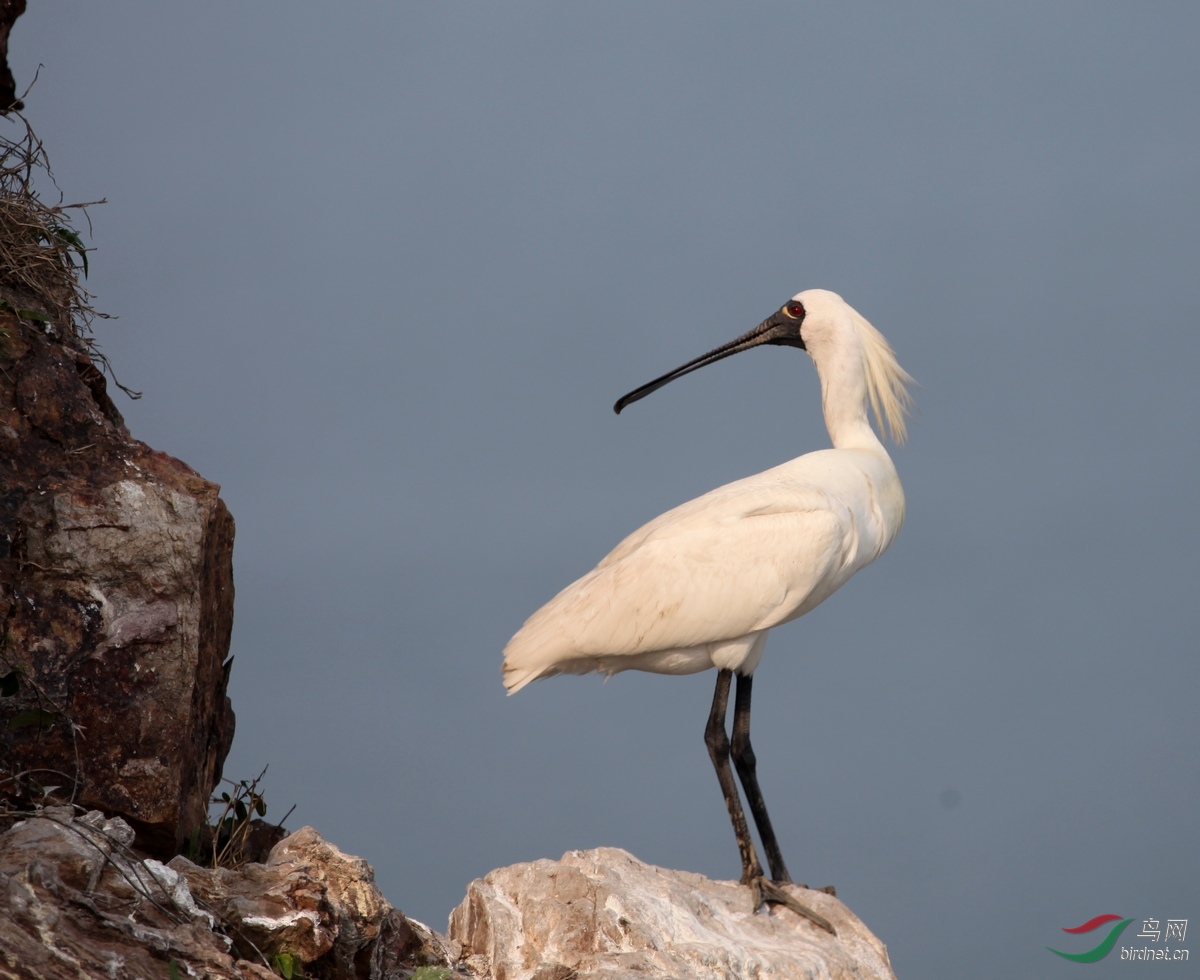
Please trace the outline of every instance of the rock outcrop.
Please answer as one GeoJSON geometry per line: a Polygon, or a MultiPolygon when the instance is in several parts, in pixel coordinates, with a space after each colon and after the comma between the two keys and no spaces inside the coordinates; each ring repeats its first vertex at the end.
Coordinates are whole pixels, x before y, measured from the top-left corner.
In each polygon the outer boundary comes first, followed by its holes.
{"type": "Polygon", "coordinates": [[[895,980],[885,948],[839,900],[825,893],[792,886],[801,901],[831,921],[838,931],[835,938],[787,909],[752,911],[749,890],[734,882],[713,881],[698,875],[646,865],[621,849],[603,848],[566,854],[561,861],[540,860],[497,870],[470,884],[466,900],[451,914],[449,940],[461,945],[462,961],[479,975],[500,980],[732,980],[753,977],[759,980],[895,980]]]}
{"type": "Polygon", "coordinates": [[[45,809],[42,816],[20,822],[0,837],[0,976],[51,980],[89,978],[166,978],[174,961],[178,975],[259,980],[274,976],[265,963],[237,962],[223,936],[214,930],[215,919],[196,906],[179,874],[155,861],[139,861],[129,850],[135,834],[121,818],[107,819],[96,810],[75,819],[69,806],[45,809]]]}
{"type": "Polygon", "coordinates": [[[318,976],[378,978],[402,977],[419,965],[448,963],[449,955],[441,937],[391,906],[374,884],[374,871],[365,860],[344,854],[310,827],[301,828],[275,846],[264,864],[249,864],[237,870],[200,868],[179,856],[168,865],[186,879],[194,897],[228,926],[235,952],[248,959],[258,951],[270,956],[281,952],[293,956],[306,972],[318,976]]]}
{"type": "Polygon", "coordinates": [[[121,818],[107,819],[97,811],[75,816],[70,807],[54,807],[18,823],[0,837],[0,978],[37,977],[42,979],[203,977],[209,980],[264,980],[288,974],[337,980],[407,980],[419,966],[450,962],[443,939],[389,905],[375,886],[371,866],[327,843],[312,828],[304,828],[274,847],[266,864],[251,864],[237,870],[204,870],[179,857],[167,865],[133,855],[134,832],[121,818]]]}
{"type": "Polygon", "coordinates": [[[645,865],[620,849],[602,848],[500,869],[471,884],[466,899],[451,915],[449,936],[444,938],[391,906],[375,886],[372,868],[304,827],[273,847],[266,862],[235,869],[203,869],[178,856],[168,864],[135,856],[133,830],[121,819],[54,806],[22,820],[0,836],[0,979],[36,977],[48,980],[190,976],[218,980],[262,980],[282,974],[334,980],[407,980],[424,967],[426,977],[490,980],[806,980],[894,980],[885,948],[835,897],[795,886],[798,896],[835,924],[836,938],[787,910],[751,911],[749,891],[738,884],[645,865]]]}
{"type": "Polygon", "coordinates": [[[191,832],[207,824],[207,806],[232,740],[235,719],[226,692],[233,609],[232,551],[234,524],[214,485],[177,460],[131,438],[105,390],[105,380],[82,344],[53,325],[16,316],[17,302],[0,311],[0,678],[5,680],[0,706],[0,798],[23,806],[49,795],[121,816],[137,831],[140,845],[164,860],[177,853],[191,832]]]}

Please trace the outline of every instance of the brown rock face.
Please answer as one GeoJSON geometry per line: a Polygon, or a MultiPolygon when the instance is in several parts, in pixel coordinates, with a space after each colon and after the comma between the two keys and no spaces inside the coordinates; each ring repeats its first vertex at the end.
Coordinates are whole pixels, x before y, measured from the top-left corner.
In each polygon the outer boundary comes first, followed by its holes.
{"type": "Polygon", "coordinates": [[[275,847],[266,864],[250,864],[236,871],[201,869],[179,856],[168,866],[132,854],[133,830],[122,820],[93,811],[81,816],[68,807],[53,807],[19,823],[0,836],[0,978],[37,977],[46,980],[106,980],[128,978],[204,977],[208,980],[274,980],[281,972],[322,980],[408,980],[421,964],[447,966],[451,960],[440,937],[387,904],[374,885],[371,866],[325,842],[312,828],[304,828],[275,847]]]}
{"type": "Polygon", "coordinates": [[[232,557],[234,523],[213,485],[181,462],[132,439],[105,391],[104,377],[76,342],[55,336],[53,328],[0,313],[0,429],[0,673],[18,693],[0,699],[0,797],[21,804],[37,801],[46,787],[58,787],[52,795],[121,816],[138,832],[139,844],[158,857],[171,857],[205,820],[208,800],[232,741],[234,720],[226,689],[233,606],[232,557]]]}
{"type": "Polygon", "coordinates": [[[217,980],[268,980],[276,975],[262,963],[240,962],[230,954],[230,942],[217,930],[212,916],[197,907],[180,876],[156,861],[139,861],[127,850],[134,838],[133,831],[121,818],[106,819],[98,810],[76,818],[68,806],[44,810],[42,816],[19,823],[0,837],[0,976],[65,980],[117,977],[169,977],[173,968],[179,976],[201,976],[217,980]]]}
{"type": "Polygon", "coordinates": [[[391,906],[375,886],[373,868],[364,860],[342,852],[310,827],[303,827],[275,846],[264,864],[249,864],[237,870],[200,868],[181,856],[171,860],[169,867],[186,880],[195,899],[227,925],[235,953],[248,959],[259,953],[270,956],[283,951],[295,957],[308,975],[321,978],[360,978],[378,980],[407,977],[421,965],[446,965],[450,958],[442,939],[422,924],[408,918],[391,906]]]}

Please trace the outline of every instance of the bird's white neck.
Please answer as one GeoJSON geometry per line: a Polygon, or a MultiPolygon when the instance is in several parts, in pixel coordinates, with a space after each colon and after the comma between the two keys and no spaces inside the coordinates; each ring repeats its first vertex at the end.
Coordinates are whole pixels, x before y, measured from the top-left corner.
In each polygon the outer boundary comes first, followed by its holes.
{"type": "Polygon", "coordinates": [[[824,417],[833,446],[839,449],[870,450],[887,453],[869,421],[867,414],[867,389],[862,363],[862,352],[855,342],[833,345],[826,345],[810,350],[820,379],[824,417]]]}

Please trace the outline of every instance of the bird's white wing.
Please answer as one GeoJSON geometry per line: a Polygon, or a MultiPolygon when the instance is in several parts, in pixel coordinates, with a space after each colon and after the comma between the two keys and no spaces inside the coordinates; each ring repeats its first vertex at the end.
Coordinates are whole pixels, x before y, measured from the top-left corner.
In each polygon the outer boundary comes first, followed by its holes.
{"type": "Polygon", "coordinates": [[[725,486],[666,513],[628,537],[591,572],[568,587],[533,615],[505,648],[506,669],[542,672],[576,659],[678,649],[739,637],[783,622],[814,606],[843,582],[842,571],[852,563],[858,542],[851,513],[817,488],[762,481],[761,477],[725,486]]]}

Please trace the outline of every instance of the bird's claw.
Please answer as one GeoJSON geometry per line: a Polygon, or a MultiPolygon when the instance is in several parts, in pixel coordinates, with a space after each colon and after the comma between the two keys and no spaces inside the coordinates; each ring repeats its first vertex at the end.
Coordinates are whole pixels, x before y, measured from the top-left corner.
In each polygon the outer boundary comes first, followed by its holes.
{"type": "MultiPolygon", "coordinates": [[[[832,935],[837,936],[836,930],[830,922],[818,913],[802,904],[781,886],[763,876],[752,878],[749,883],[754,899],[754,908],[756,909],[765,902],[773,904],[783,905],[809,920],[815,925],[826,930],[832,935]]],[[[828,886],[822,890],[828,894],[833,894],[832,886],[828,886]]]]}

